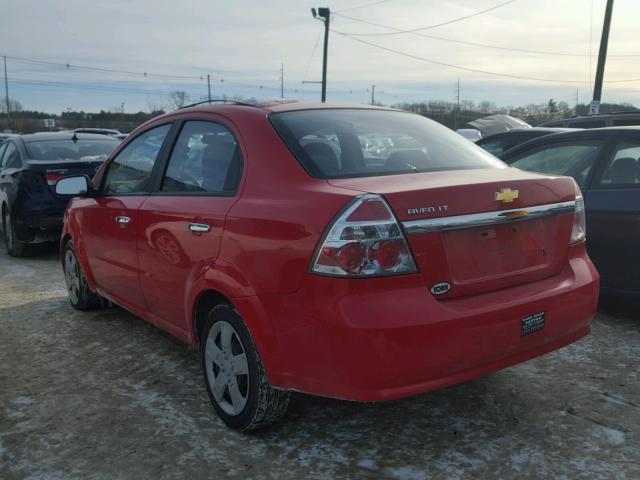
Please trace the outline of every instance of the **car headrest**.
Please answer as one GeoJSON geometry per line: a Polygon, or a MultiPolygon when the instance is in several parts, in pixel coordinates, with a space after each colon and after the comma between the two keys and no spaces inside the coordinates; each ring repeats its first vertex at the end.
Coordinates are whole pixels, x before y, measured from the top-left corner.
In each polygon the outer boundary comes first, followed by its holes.
{"type": "Polygon", "coordinates": [[[339,169],[338,160],[336,154],[332,148],[325,143],[319,142],[312,142],[303,146],[305,151],[323,174],[328,174],[337,173],[339,169]]]}
{"type": "Polygon", "coordinates": [[[638,169],[638,165],[636,159],[629,157],[625,157],[616,159],[611,168],[611,179],[613,183],[620,184],[626,184],[635,183],[638,169]]]}
{"type": "Polygon", "coordinates": [[[414,168],[421,169],[428,167],[428,157],[423,151],[416,149],[409,150],[403,150],[392,152],[388,157],[385,163],[386,170],[414,170],[414,168]]]}

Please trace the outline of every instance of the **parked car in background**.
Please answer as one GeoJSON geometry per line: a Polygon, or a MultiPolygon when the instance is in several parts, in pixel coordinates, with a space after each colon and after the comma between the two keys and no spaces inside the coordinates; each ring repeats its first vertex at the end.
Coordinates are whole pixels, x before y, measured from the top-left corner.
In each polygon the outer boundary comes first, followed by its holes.
{"type": "Polygon", "coordinates": [[[540,125],[542,127],[565,127],[586,129],[607,127],[624,126],[640,126],[640,112],[623,112],[619,113],[578,116],[566,119],[547,122],[540,125]]]}
{"type": "Polygon", "coordinates": [[[462,382],[538,356],[574,342],[588,333],[598,298],[598,274],[585,253],[582,200],[574,181],[567,177],[550,177],[512,169],[444,126],[418,115],[375,107],[295,103],[202,105],[163,115],[139,127],[107,161],[91,183],[85,175],[65,178],[56,185],[59,194],[76,195],[67,209],[60,249],[71,306],[82,310],[97,305],[105,297],[200,349],[205,384],[215,411],[230,427],[247,430],[270,424],[284,415],[292,391],[360,401],[378,401],[408,396],[462,382]],[[370,139],[392,139],[393,149],[381,160],[381,152],[370,139]]]}
{"type": "Polygon", "coordinates": [[[585,199],[588,236],[588,252],[601,275],[603,291],[640,297],[640,206],[640,127],[620,127],[588,130],[557,134],[540,138],[514,148],[502,156],[502,160],[515,167],[530,171],[572,176],[581,188],[585,199]]]}
{"type": "Polygon", "coordinates": [[[534,128],[517,128],[507,131],[483,137],[475,143],[494,155],[498,156],[510,149],[518,145],[533,139],[552,134],[573,131],[577,129],[561,128],[532,127],[534,128]]]}
{"type": "Polygon", "coordinates": [[[0,131],[0,143],[9,138],[16,136],[16,134],[12,133],[1,133],[0,131]]]}
{"type": "Polygon", "coordinates": [[[107,135],[114,136],[118,136],[123,134],[119,131],[114,129],[100,128],[93,128],[88,127],[84,128],[77,128],[72,131],[79,133],[87,133],[107,135]]]}
{"type": "Polygon", "coordinates": [[[92,176],[107,157],[121,142],[109,136],[68,132],[58,132],[11,136],[0,145],[0,210],[4,240],[9,254],[13,256],[22,256],[29,244],[45,242],[58,239],[62,224],[63,214],[69,198],[58,197],[54,191],[56,181],[65,175],[84,174],[92,176]]]}
{"type": "Polygon", "coordinates": [[[482,138],[482,134],[479,130],[475,129],[470,129],[466,128],[468,129],[457,129],[456,132],[458,134],[470,141],[475,142],[482,138]]]}

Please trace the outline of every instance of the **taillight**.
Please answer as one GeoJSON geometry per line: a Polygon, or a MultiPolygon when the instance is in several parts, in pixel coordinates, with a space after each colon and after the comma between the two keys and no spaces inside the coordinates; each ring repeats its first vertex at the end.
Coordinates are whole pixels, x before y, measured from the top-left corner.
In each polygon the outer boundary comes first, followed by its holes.
{"type": "Polygon", "coordinates": [[[365,195],[352,202],[329,228],[323,241],[314,258],[311,269],[312,272],[329,275],[352,277],[370,277],[414,273],[418,271],[402,231],[391,210],[382,197],[375,195],[365,195]]]}
{"type": "Polygon", "coordinates": [[[52,187],[54,187],[58,181],[59,180],[64,176],[60,174],[50,173],[46,173],[45,176],[48,185],[52,187]]]}
{"type": "Polygon", "coordinates": [[[575,186],[576,190],[575,207],[572,230],[571,234],[570,243],[575,244],[585,240],[586,236],[586,220],[584,200],[579,187],[576,182],[575,186]]]}
{"type": "Polygon", "coordinates": [[[586,221],[584,201],[582,195],[576,197],[575,205],[575,209],[570,243],[575,244],[580,242],[586,239],[586,221]]]}

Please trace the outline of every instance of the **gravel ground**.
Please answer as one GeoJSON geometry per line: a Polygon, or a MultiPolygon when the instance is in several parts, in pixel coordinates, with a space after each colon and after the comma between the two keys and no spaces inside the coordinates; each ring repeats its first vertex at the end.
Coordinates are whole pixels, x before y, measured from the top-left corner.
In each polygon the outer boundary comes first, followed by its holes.
{"type": "Polygon", "coordinates": [[[50,249],[32,258],[14,259],[0,253],[0,479],[233,478],[365,478],[442,479],[483,478],[640,479],[640,310],[612,304],[616,310],[598,314],[590,336],[571,346],[538,359],[462,385],[408,399],[378,404],[362,404],[295,395],[288,417],[276,427],[246,436],[229,430],[214,415],[203,387],[197,353],[154,327],[118,308],[88,313],[76,312],[69,306],[55,249],[50,249]]]}

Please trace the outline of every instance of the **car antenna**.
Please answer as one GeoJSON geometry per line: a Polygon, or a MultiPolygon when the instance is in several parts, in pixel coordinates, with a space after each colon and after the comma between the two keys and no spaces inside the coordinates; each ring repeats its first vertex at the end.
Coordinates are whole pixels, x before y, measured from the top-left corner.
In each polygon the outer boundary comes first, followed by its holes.
{"type": "Polygon", "coordinates": [[[78,140],[78,138],[76,132],[75,131],[71,139],[75,144],[78,140]]]}

